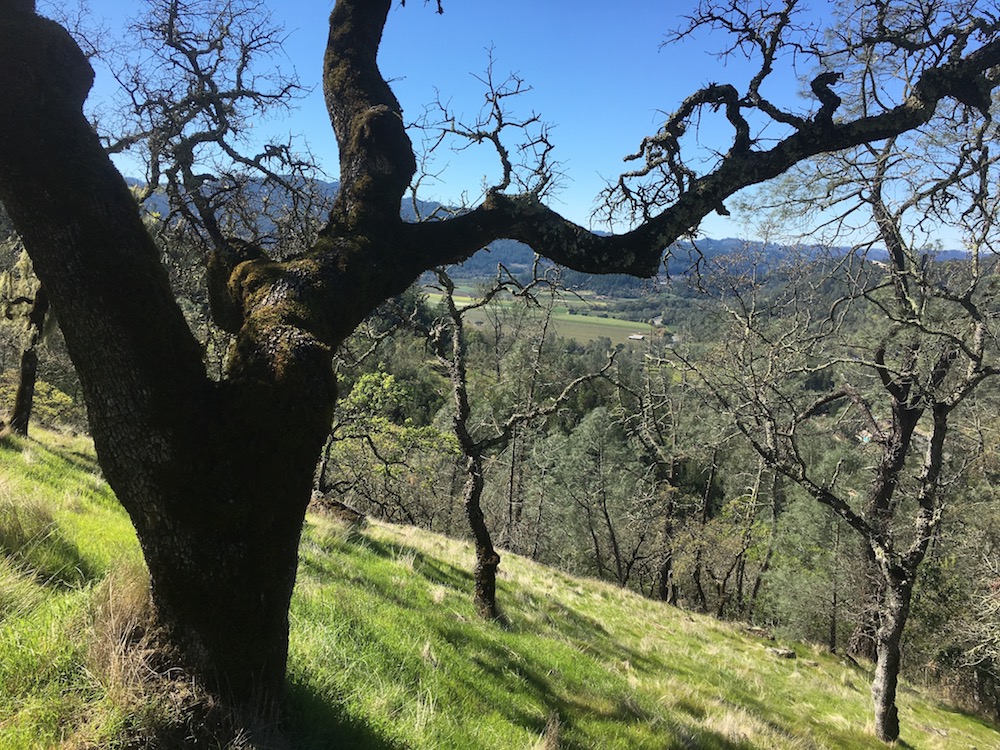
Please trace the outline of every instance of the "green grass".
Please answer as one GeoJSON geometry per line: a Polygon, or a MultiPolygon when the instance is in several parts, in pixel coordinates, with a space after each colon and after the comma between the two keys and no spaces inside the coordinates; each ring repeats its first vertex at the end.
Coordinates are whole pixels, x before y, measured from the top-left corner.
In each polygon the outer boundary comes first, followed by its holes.
{"type": "MultiPolygon", "coordinates": [[[[476,619],[470,600],[472,552],[466,544],[410,528],[373,523],[355,532],[324,518],[310,517],[303,538],[298,584],[291,611],[289,698],[294,748],[496,748],[581,750],[588,748],[715,748],[725,750],[877,747],[869,732],[869,675],[807,645],[791,644],[800,657],[790,661],[769,656],[765,643],[732,626],[671,608],[595,581],[577,579],[505,554],[498,596],[511,624],[505,629],[476,619]]],[[[97,477],[97,468],[85,443],[45,434],[42,442],[14,440],[0,443],[0,501],[34,506],[27,533],[10,534],[0,564],[0,749],[115,747],[158,714],[95,665],[95,650],[116,651],[117,629],[97,627],[106,609],[129,609],[118,581],[123,566],[135,569],[139,550],[126,519],[97,477]]],[[[926,692],[906,686],[900,702],[904,741],[912,748],[1000,748],[1000,733],[984,722],[938,704],[926,692]]]]}

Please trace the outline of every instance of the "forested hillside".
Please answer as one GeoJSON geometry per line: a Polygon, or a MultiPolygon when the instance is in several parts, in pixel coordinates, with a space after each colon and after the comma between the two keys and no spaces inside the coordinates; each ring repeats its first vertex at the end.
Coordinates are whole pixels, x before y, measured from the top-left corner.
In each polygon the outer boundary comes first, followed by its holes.
{"type": "MultiPolygon", "coordinates": [[[[511,553],[575,575],[596,578],[687,611],[753,625],[865,664],[878,658],[870,623],[873,579],[856,519],[866,513],[873,486],[891,480],[900,497],[887,506],[886,533],[907,534],[907,514],[922,507],[935,428],[913,411],[903,442],[891,443],[898,406],[878,405],[878,376],[887,356],[877,334],[884,328],[894,261],[925,298],[928,320],[943,321],[950,288],[972,290],[946,329],[923,330],[924,349],[948,353],[923,376],[913,340],[893,377],[961,393],[939,454],[935,530],[919,570],[901,639],[902,674],[987,719],[998,718],[1000,618],[996,590],[1000,510],[992,501],[997,474],[995,389],[971,389],[945,371],[958,356],[941,343],[970,335],[964,354],[989,362],[996,352],[975,326],[994,314],[993,257],[904,252],[895,262],[886,252],[709,240],[673,247],[676,272],[650,283],[622,276],[592,277],[560,269],[511,242],[477,254],[464,264],[424,276],[415,287],[381,307],[340,349],[336,362],[340,401],[316,474],[314,492],[324,503],[345,504],[369,517],[475,541],[478,559],[468,595],[488,618],[506,621],[509,603],[491,576],[504,578],[511,553]],[[884,475],[889,448],[903,452],[893,477],[884,475]],[[848,498],[839,509],[823,493],[848,498]]],[[[25,351],[40,363],[30,402],[34,423],[81,433],[88,431],[81,391],[54,319],[31,328],[37,285],[15,235],[3,245],[5,311],[0,408],[12,414],[23,388],[25,351]]],[[[203,288],[206,268],[192,247],[154,211],[146,219],[159,234],[174,290],[212,368],[221,374],[230,337],[214,325],[203,288]]],[[[889,378],[889,397],[901,400],[889,378]]]]}
{"type": "MultiPolygon", "coordinates": [[[[879,310],[851,304],[828,339],[800,329],[801,317],[844,304],[857,269],[838,279],[839,257],[810,260],[809,278],[828,278],[810,293],[788,286],[803,270],[791,263],[766,274],[743,258],[723,261],[714,295],[697,292],[694,279],[680,279],[646,299],[671,323],[653,327],[649,336],[618,347],[608,365],[608,340],[574,341],[556,337],[551,301],[497,296],[464,329],[470,429],[485,441],[509,428],[502,443],[485,453],[482,506],[496,545],[576,574],[599,577],[643,594],[724,619],[751,621],[856,657],[869,652],[855,644],[865,608],[864,541],[846,521],[748,443],[781,426],[777,416],[751,411],[762,406],[736,377],[750,377],[779,398],[770,407],[794,409],[796,448],[812,475],[828,478],[824,489],[843,491],[859,513],[892,416],[843,393],[844,383],[868,366],[861,352],[879,310]],[[767,331],[784,331],[783,350],[768,349],[767,331]],[[757,311],[767,322],[740,317],[738,309],[757,311]],[[520,418],[558,402],[552,413],[534,418],[520,418]],[[727,273],[736,267],[746,286],[727,273]],[[807,342],[792,348],[794,334],[807,342]]],[[[455,369],[431,349],[424,335],[400,332],[368,355],[360,367],[341,370],[345,396],[321,463],[319,488],[374,516],[455,535],[467,534],[467,506],[456,503],[466,479],[463,453],[452,431],[455,369]]],[[[941,685],[995,716],[994,601],[997,508],[992,506],[996,391],[988,388],[965,404],[951,431],[940,524],[916,583],[912,613],[904,635],[905,673],[941,685]]],[[[906,482],[919,481],[931,434],[922,424],[914,433],[914,454],[906,458],[906,482]]],[[[908,508],[920,492],[902,481],[898,534],[906,535],[908,508]]],[[[964,278],[967,267],[950,261],[939,272],[964,278]]],[[[857,261],[877,278],[885,272],[881,261],[857,261]]],[[[415,308],[427,321],[445,313],[440,309],[415,308]]],[[[367,352],[367,336],[345,351],[367,352]]],[[[877,386],[868,381],[864,398],[878,398],[877,386]]]]}
{"type": "MultiPolygon", "coordinates": [[[[574,575],[593,577],[687,611],[754,625],[864,663],[877,658],[874,635],[867,627],[872,587],[865,542],[850,514],[864,514],[893,432],[893,408],[877,404],[886,283],[894,272],[887,252],[700,240],[673,249],[677,272],[653,282],[580,275],[537,260],[524,246],[507,243],[433,275],[379,309],[339,350],[336,367],[341,398],[317,469],[314,491],[323,502],[346,505],[371,517],[477,542],[470,597],[490,618],[506,620],[504,588],[490,596],[511,552],[574,575]],[[845,511],[817,496],[816,488],[848,498],[845,511]],[[803,471],[779,459],[788,449],[803,471]]],[[[991,502],[997,477],[995,389],[962,392],[940,459],[938,525],[919,570],[902,639],[902,674],[985,718],[998,718],[1000,617],[996,593],[1000,509],[991,502]]],[[[4,244],[6,323],[3,327],[1,405],[11,414],[23,379],[23,351],[34,351],[40,365],[32,399],[35,423],[86,433],[81,390],[53,319],[33,333],[29,320],[37,285],[15,236],[4,244]]],[[[962,326],[994,314],[992,258],[906,252],[899,261],[930,304],[962,285],[974,291],[947,331],[925,330],[925,349],[964,336],[962,326]]],[[[146,221],[157,230],[177,297],[213,368],[221,374],[230,337],[214,325],[203,289],[206,270],[194,249],[153,211],[146,221]]],[[[885,529],[905,535],[911,508],[919,509],[935,429],[915,413],[894,484],[899,490],[885,529]]],[[[994,346],[973,332],[966,351],[989,361],[994,346]]],[[[912,356],[894,365],[898,380],[923,361],[912,356]]],[[[941,386],[955,389],[955,377],[932,372],[941,386]]],[[[928,308],[929,321],[945,312],[928,308]]]]}

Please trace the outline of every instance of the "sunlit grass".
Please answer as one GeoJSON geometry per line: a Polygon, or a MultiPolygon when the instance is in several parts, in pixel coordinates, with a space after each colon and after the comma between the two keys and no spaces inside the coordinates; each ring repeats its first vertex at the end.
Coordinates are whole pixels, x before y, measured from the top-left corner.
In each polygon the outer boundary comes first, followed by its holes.
{"type": "MultiPolygon", "coordinates": [[[[876,745],[869,733],[868,676],[814,647],[793,643],[798,659],[777,659],[766,652],[768,645],[732,626],[670,608],[598,582],[578,580],[511,555],[503,558],[500,598],[511,625],[505,629],[477,621],[470,602],[472,551],[467,545],[411,528],[371,524],[362,532],[348,532],[323,519],[312,519],[304,537],[298,596],[293,605],[292,680],[298,694],[329,709],[327,736],[316,722],[311,747],[322,747],[345,730],[358,747],[530,747],[541,742],[549,717],[558,716],[560,748],[862,748],[876,745]]],[[[903,737],[915,747],[996,746],[1000,736],[985,724],[932,705],[919,692],[909,691],[902,699],[902,716],[934,716],[905,727],[903,737]]]]}
{"type": "MultiPolygon", "coordinates": [[[[510,626],[487,624],[475,617],[470,598],[473,555],[469,545],[411,528],[370,523],[358,531],[326,518],[310,517],[304,532],[297,589],[292,605],[288,698],[293,748],[512,748],[523,749],[646,748],[789,749],[877,747],[869,732],[869,676],[814,647],[792,643],[797,659],[777,659],[766,652],[768,644],[733,626],[684,612],[595,581],[576,579],[511,555],[504,555],[498,594],[510,626]]],[[[146,735],[179,708],[162,694],[144,695],[144,667],[128,649],[135,622],[142,622],[145,585],[135,535],[100,475],[87,443],[41,432],[42,442],[9,440],[0,445],[0,501],[16,511],[0,514],[4,552],[0,560],[0,750],[116,747],[146,735]]],[[[903,738],[913,748],[1000,747],[1000,733],[985,723],[933,703],[922,691],[906,688],[901,699],[903,738]]]]}

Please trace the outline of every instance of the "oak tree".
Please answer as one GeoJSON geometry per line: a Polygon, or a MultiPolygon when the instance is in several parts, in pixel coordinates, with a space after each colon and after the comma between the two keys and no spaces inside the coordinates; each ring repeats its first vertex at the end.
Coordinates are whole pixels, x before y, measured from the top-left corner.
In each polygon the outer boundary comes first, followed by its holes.
{"type": "MultiPolygon", "coordinates": [[[[85,395],[93,438],[105,476],[134,523],[150,573],[155,615],[179,663],[238,700],[280,692],[286,664],[289,602],[295,578],[298,541],[318,455],[329,430],[337,389],[330,365],[332,352],[379,303],[405,290],[424,269],[462,260],[497,237],[523,241],[554,261],[581,271],[651,276],[659,270],[663,251],[739,190],[775,177],[806,157],[889,137],[928,122],[941,100],[952,98],[986,107],[1000,53],[994,27],[984,22],[951,39],[951,54],[923,68],[906,96],[877,112],[841,117],[836,70],[824,69],[812,80],[807,108],[797,113],[771,103],[762,86],[797,30],[789,23],[797,2],[732,25],[739,49],[758,49],[759,72],[742,93],[733,86],[712,84],[694,93],[633,156],[642,166],[610,191],[620,204],[638,208],[636,228],[614,237],[595,234],[562,218],[533,194],[490,189],[477,207],[447,220],[408,225],[400,217],[400,202],[416,169],[414,155],[397,99],[375,63],[391,0],[338,0],[331,14],[322,75],[327,108],[339,149],[341,187],[324,226],[308,250],[285,260],[269,257],[260,247],[212,235],[208,282],[214,320],[235,338],[221,380],[208,377],[200,348],[171,293],[166,272],[125,181],[113,166],[82,107],[95,77],[86,57],[65,28],[36,14],[33,0],[0,0],[0,194],[58,316],[85,395]],[[716,160],[700,171],[682,159],[681,135],[704,109],[723,112],[733,134],[731,143],[718,145],[716,160]],[[758,130],[768,123],[784,133],[776,141],[761,141],[758,130]]],[[[893,15],[886,12],[883,32],[905,52],[911,29],[892,34],[893,15]]],[[[732,2],[715,14],[743,12],[744,4],[732,2]]]]}

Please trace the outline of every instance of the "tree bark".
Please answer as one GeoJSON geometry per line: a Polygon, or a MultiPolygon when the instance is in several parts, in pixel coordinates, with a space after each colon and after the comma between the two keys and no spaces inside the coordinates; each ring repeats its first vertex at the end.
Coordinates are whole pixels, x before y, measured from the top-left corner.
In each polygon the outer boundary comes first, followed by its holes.
{"type": "Polygon", "coordinates": [[[664,548],[657,576],[656,595],[659,600],[671,605],[676,605],[677,589],[674,579],[673,550],[672,507],[666,511],[666,518],[664,524],[664,548]]]}
{"type": "MultiPolygon", "coordinates": [[[[889,383],[887,390],[891,396],[891,422],[873,482],[865,501],[864,514],[878,534],[885,534],[894,513],[895,496],[906,459],[910,452],[915,428],[924,412],[923,405],[914,407],[908,403],[910,385],[903,383],[889,383]]],[[[861,546],[863,565],[862,607],[848,643],[848,653],[855,658],[863,658],[873,662],[878,658],[877,637],[885,592],[885,580],[871,545],[865,540],[861,546]]],[[[876,351],[875,360],[880,362],[881,354],[876,351]]]]}
{"type": "Polygon", "coordinates": [[[481,502],[484,485],[484,444],[474,438],[470,431],[471,408],[468,390],[467,365],[467,348],[462,315],[455,302],[453,282],[441,271],[438,276],[446,292],[445,298],[451,324],[449,328],[450,340],[446,341],[443,336],[437,336],[433,341],[439,357],[449,367],[455,413],[452,419],[453,430],[465,460],[466,480],[463,491],[463,503],[467,520],[473,537],[476,554],[473,600],[477,613],[486,620],[497,621],[503,619],[496,602],[496,575],[500,562],[500,557],[495,550],[490,532],[481,507],[481,502]],[[450,351],[444,351],[450,342],[450,351]]]}
{"type": "Polygon", "coordinates": [[[497,604],[496,591],[496,580],[500,557],[494,548],[481,506],[481,498],[484,485],[483,469],[481,456],[467,457],[467,480],[464,492],[464,505],[468,522],[473,536],[476,558],[474,570],[474,590],[473,603],[479,616],[490,621],[498,621],[503,618],[497,604]]]}
{"type": "Polygon", "coordinates": [[[29,340],[26,348],[22,351],[19,364],[19,377],[10,419],[10,428],[13,433],[23,436],[27,436],[34,400],[35,385],[37,380],[38,362],[37,348],[40,340],[49,306],[47,294],[43,285],[36,291],[28,319],[29,340]]]}
{"type": "MultiPolygon", "coordinates": [[[[718,447],[714,446],[708,476],[702,496],[699,517],[699,522],[702,532],[706,528],[711,514],[711,494],[717,471],[717,461],[718,447]]],[[[696,598],[699,606],[699,611],[708,612],[708,604],[702,583],[701,574],[703,567],[703,545],[699,543],[696,549],[695,561],[692,571],[692,577],[695,587],[696,598]]]]}
{"type": "Polygon", "coordinates": [[[876,737],[885,742],[894,742],[899,738],[900,728],[896,699],[901,660],[901,638],[908,615],[912,593],[912,579],[894,574],[891,580],[886,582],[885,595],[876,642],[877,657],[872,689],[876,737]]]}
{"type": "Polygon", "coordinates": [[[846,647],[847,653],[853,658],[866,660],[873,663],[878,660],[878,650],[877,646],[879,614],[883,607],[884,592],[874,559],[869,559],[870,546],[866,543],[862,543],[862,574],[864,578],[861,591],[861,607],[846,647]]]}
{"type": "Polygon", "coordinates": [[[747,603],[746,618],[752,622],[755,609],[763,582],[770,568],[774,553],[778,532],[779,519],[784,511],[785,503],[785,492],[780,472],[771,470],[771,512],[770,534],[764,558],[756,574],[747,603]]]}

